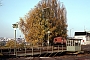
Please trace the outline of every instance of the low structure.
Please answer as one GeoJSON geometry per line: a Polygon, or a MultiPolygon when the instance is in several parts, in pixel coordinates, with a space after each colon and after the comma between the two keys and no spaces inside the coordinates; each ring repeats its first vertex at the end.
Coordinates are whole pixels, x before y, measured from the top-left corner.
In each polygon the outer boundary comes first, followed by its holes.
{"type": "Polygon", "coordinates": [[[77,52],[81,51],[81,46],[80,42],[81,44],[81,39],[71,38],[72,39],[67,39],[67,51],[72,52],[77,52]]]}

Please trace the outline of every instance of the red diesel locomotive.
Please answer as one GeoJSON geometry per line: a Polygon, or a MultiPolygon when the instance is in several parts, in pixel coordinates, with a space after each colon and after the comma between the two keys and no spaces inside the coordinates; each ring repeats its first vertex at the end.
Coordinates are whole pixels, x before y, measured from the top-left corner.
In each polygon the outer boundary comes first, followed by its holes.
{"type": "Polygon", "coordinates": [[[55,37],[53,41],[53,44],[56,45],[66,45],[66,39],[62,37],[55,37]]]}

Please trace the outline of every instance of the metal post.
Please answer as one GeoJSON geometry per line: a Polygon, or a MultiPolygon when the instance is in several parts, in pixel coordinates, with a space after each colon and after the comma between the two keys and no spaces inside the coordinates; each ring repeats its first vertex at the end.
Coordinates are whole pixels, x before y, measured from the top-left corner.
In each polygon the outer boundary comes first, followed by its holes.
{"type": "Polygon", "coordinates": [[[15,31],[15,49],[16,55],[17,57],[17,52],[16,41],[16,28],[15,31]]]}
{"type": "Polygon", "coordinates": [[[9,49],[9,56],[11,52],[11,46],[9,49]]]}
{"type": "Polygon", "coordinates": [[[48,34],[48,47],[49,45],[49,32],[48,34]]]}
{"type": "Polygon", "coordinates": [[[32,47],[32,57],[33,55],[33,45],[32,47]]]}
{"type": "Polygon", "coordinates": [[[15,40],[14,51],[14,56],[16,53],[16,27],[15,30],[15,34],[14,32],[15,36],[15,40]]]}
{"type": "Polygon", "coordinates": [[[26,55],[26,46],[25,48],[25,57],[26,55]]]}
{"type": "Polygon", "coordinates": [[[81,49],[81,39],[80,41],[80,51],[81,49]]]}
{"type": "Polygon", "coordinates": [[[47,53],[48,51],[48,45],[47,47],[47,53]]]}
{"type": "Polygon", "coordinates": [[[71,36],[71,28],[70,30],[70,38],[71,36]]]}
{"type": "Polygon", "coordinates": [[[59,51],[59,44],[58,46],[58,53],[59,51]]]}
{"type": "MultiPolygon", "coordinates": [[[[44,43],[46,40],[46,21],[45,23],[46,19],[46,8],[44,8],[43,11],[43,18],[45,19],[44,24],[45,35],[44,38],[44,43]]],[[[46,44],[45,43],[45,45],[46,45],[46,44]]]]}
{"type": "Polygon", "coordinates": [[[52,54],[53,52],[53,45],[52,47],[52,54]]]}
{"type": "MultiPolygon", "coordinates": [[[[49,10],[49,7],[47,7],[43,9],[44,11],[44,19],[45,19],[44,23],[45,35],[44,39],[46,40],[46,36],[47,28],[46,30],[47,27],[47,23],[46,25],[47,20],[46,22],[47,16],[45,16],[49,14],[47,14],[49,10]]],[[[47,42],[49,43],[49,41],[47,42]]],[[[49,46],[49,44],[47,45],[49,46]]]]}
{"type": "Polygon", "coordinates": [[[74,28],[70,29],[70,38],[71,36],[71,30],[74,28]]]}
{"type": "Polygon", "coordinates": [[[41,53],[41,46],[40,48],[40,55],[41,53]]]}
{"type": "Polygon", "coordinates": [[[62,46],[62,53],[63,51],[63,44],[62,46]]]}
{"type": "Polygon", "coordinates": [[[50,31],[48,31],[48,43],[47,41],[48,45],[49,47],[49,37],[50,31]]]}
{"type": "Polygon", "coordinates": [[[18,24],[12,24],[15,31],[15,44],[14,48],[15,46],[14,51],[14,56],[16,54],[17,57],[17,53],[16,42],[16,28],[18,28],[18,24]]]}
{"type": "Polygon", "coordinates": [[[26,50],[26,44],[24,39],[24,42],[25,54],[26,57],[26,52],[27,48],[26,50]]]}

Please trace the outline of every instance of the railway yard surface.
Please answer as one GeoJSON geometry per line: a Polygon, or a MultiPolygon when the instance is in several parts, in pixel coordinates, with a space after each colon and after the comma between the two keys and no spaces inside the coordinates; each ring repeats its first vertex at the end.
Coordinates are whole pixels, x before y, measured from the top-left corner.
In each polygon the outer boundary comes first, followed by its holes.
{"type": "Polygon", "coordinates": [[[0,60],[90,60],[90,54],[85,54],[81,55],[66,55],[62,56],[50,57],[25,57],[15,58],[11,58],[5,59],[6,58],[1,59],[0,57],[0,60]]]}
{"type": "Polygon", "coordinates": [[[23,57],[11,58],[0,58],[0,60],[90,60],[90,54],[82,54],[78,55],[67,55],[61,56],[49,57],[23,57]]]}
{"type": "MultiPolygon", "coordinates": [[[[46,57],[42,57],[44,56],[40,57],[42,56],[36,57],[30,57],[32,56],[25,57],[27,56],[23,57],[25,56],[21,57],[16,57],[12,58],[14,57],[6,58],[3,57],[2,59],[0,56],[0,60],[90,60],[90,45],[84,45],[86,46],[82,46],[82,50],[86,51],[87,52],[80,54],[75,54],[77,55],[73,54],[69,55],[71,54],[59,54],[59,53],[56,55],[52,57],[47,57],[49,56],[46,57]]],[[[58,50],[56,47],[55,50],[57,49],[58,50]]],[[[60,47],[59,48],[61,51],[60,47]]]]}

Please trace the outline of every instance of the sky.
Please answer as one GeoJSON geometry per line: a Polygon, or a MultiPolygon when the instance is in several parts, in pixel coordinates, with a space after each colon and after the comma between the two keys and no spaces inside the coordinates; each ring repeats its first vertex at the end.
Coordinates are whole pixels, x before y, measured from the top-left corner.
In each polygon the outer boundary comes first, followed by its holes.
{"type": "MultiPolygon", "coordinates": [[[[36,6],[39,1],[42,1],[40,0],[3,0],[1,1],[2,5],[1,7],[0,5],[0,37],[4,37],[13,38],[14,36],[14,30],[12,26],[12,24],[13,24],[19,21],[20,17],[24,17],[28,12],[36,6]]],[[[68,36],[70,36],[70,29],[71,31],[71,36],[74,36],[74,32],[77,31],[82,31],[87,30],[85,31],[90,31],[90,21],[89,23],[90,15],[90,0],[60,0],[61,3],[62,1],[65,6],[67,11],[67,19],[68,29],[67,27],[68,31],[68,36]]],[[[17,32],[17,36],[18,38],[21,34],[21,37],[24,37],[20,30],[19,29],[18,27],[17,32]]]]}

